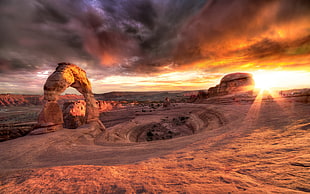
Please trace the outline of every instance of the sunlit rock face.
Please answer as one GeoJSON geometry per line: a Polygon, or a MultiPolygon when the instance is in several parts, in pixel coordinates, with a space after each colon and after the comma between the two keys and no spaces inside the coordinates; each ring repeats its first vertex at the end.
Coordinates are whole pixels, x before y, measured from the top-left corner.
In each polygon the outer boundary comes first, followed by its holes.
{"type": "Polygon", "coordinates": [[[85,124],[86,118],[85,120],[86,110],[86,105],[85,101],[79,101],[73,102],[67,102],[63,104],[63,118],[64,122],[63,126],[66,128],[73,129],[75,129],[84,124],[85,124]]]}
{"type": "Polygon", "coordinates": [[[242,92],[249,92],[253,91],[255,84],[254,80],[251,74],[247,73],[233,73],[231,74],[225,75],[221,80],[220,84],[219,84],[214,87],[209,88],[207,93],[208,97],[219,96],[220,96],[237,93],[242,92]]]}
{"type": "Polygon", "coordinates": [[[67,63],[60,63],[53,74],[48,78],[44,86],[44,100],[49,101],[56,101],[61,93],[65,91],[70,86],[78,90],[84,96],[86,103],[86,109],[87,109],[86,113],[87,121],[96,120],[99,115],[96,105],[96,101],[92,92],[91,84],[90,83],[86,76],[86,72],[84,70],[73,64],[67,63]]]}
{"type": "Polygon", "coordinates": [[[109,111],[113,109],[113,105],[110,101],[110,103],[105,101],[99,100],[96,102],[99,110],[99,112],[105,112],[109,111]]]}
{"type": "Polygon", "coordinates": [[[34,105],[41,105],[41,96],[37,95],[25,95],[7,94],[0,94],[0,107],[7,106],[17,106],[34,105]]]}
{"type": "MultiPolygon", "coordinates": [[[[87,78],[86,73],[84,70],[73,64],[67,63],[59,63],[55,71],[48,78],[44,86],[44,98],[43,102],[44,106],[39,116],[38,123],[38,129],[34,130],[31,134],[38,134],[55,131],[62,128],[63,120],[63,114],[57,102],[59,95],[65,91],[68,87],[72,87],[76,89],[84,96],[85,102],[85,122],[88,123],[93,122],[98,123],[101,128],[103,128],[102,124],[99,120],[99,113],[95,98],[92,92],[91,84],[87,78]],[[53,115],[50,114],[53,113],[53,115]]],[[[83,124],[84,122],[80,123],[83,124]]]]}
{"type": "MultiPolygon", "coordinates": [[[[82,125],[86,123],[86,102],[82,100],[77,100],[79,101],[75,101],[65,102],[63,105],[63,110],[62,108],[64,124],[62,125],[66,128],[71,129],[75,129],[82,125]]],[[[96,102],[99,112],[106,112],[112,110],[113,108],[112,104],[102,100],[100,101],[96,101],[96,102]]]]}

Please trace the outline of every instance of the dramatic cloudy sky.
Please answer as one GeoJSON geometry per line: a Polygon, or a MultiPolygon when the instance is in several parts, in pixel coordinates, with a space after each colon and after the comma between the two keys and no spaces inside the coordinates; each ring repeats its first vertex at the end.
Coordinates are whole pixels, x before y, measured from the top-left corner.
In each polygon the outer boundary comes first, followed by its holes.
{"type": "Polygon", "coordinates": [[[310,0],[160,0],[16,0],[0,0],[0,93],[43,93],[42,88],[47,76],[53,72],[59,62],[68,62],[76,64],[85,69],[96,93],[112,91],[171,90],[188,90],[205,89],[218,83],[223,75],[232,72],[249,72],[267,79],[276,79],[269,83],[276,83],[274,87],[310,87],[310,0]]]}

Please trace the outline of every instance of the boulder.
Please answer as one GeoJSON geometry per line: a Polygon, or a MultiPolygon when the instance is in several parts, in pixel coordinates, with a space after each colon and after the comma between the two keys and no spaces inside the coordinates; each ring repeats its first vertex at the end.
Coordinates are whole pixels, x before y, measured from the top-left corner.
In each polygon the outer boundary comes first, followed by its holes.
{"type": "Polygon", "coordinates": [[[68,102],[64,103],[63,108],[63,117],[64,121],[63,126],[65,128],[71,129],[75,129],[84,124],[85,124],[86,120],[85,116],[86,114],[86,105],[85,101],[78,100],[80,101],[76,101],[68,102]]]}

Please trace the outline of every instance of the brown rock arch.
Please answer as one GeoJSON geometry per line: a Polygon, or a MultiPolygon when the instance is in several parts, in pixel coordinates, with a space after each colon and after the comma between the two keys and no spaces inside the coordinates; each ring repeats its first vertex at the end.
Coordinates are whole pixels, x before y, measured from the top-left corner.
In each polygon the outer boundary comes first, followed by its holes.
{"type": "Polygon", "coordinates": [[[99,119],[99,113],[96,101],[92,92],[91,84],[88,79],[84,70],[77,66],[73,64],[69,63],[59,63],[56,69],[47,79],[44,85],[44,91],[43,108],[39,115],[37,129],[32,132],[32,134],[38,134],[50,132],[55,131],[62,128],[63,120],[63,115],[59,105],[58,105],[57,101],[59,97],[68,87],[72,87],[76,89],[84,96],[86,104],[86,123],[99,123],[101,129],[105,129],[99,119]]]}

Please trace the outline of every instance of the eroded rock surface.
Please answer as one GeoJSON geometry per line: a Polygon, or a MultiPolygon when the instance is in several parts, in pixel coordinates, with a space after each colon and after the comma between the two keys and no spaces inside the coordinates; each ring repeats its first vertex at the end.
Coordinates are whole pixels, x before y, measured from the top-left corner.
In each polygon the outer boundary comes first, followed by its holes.
{"type": "Polygon", "coordinates": [[[234,73],[226,75],[221,79],[221,80],[220,84],[219,84],[214,87],[209,88],[207,92],[207,96],[210,97],[216,96],[220,96],[237,93],[240,92],[252,92],[254,88],[255,84],[254,80],[251,74],[247,73],[234,73]]]}
{"type": "Polygon", "coordinates": [[[61,112],[60,106],[56,103],[58,102],[51,101],[53,102],[48,102],[44,104],[43,108],[39,115],[38,122],[39,125],[44,125],[48,124],[52,125],[55,124],[55,125],[59,124],[59,125],[63,123],[62,110],[61,112]]]}
{"type": "Polygon", "coordinates": [[[102,100],[99,100],[96,102],[99,110],[99,112],[104,112],[109,111],[113,109],[113,104],[111,102],[107,102],[102,100]]]}
{"type": "Polygon", "coordinates": [[[66,128],[73,129],[75,129],[84,124],[85,124],[86,120],[85,116],[86,114],[86,105],[85,101],[83,101],[79,100],[81,101],[76,101],[68,102],[64,103],[63,108],[63,116],[64,122],[63,126],[66,128]]]}
{"type": "Polygon", "coordinates": [[[41,105],[41,102],[42,100],[40,95],[29,95],[11,94],[0,94],[0,107],[11,106],[19,106],[36,105],[41,105]]]}
{"type": "MultiPolygon", "coordinates": [[[[59,63],[55,71],[48,78],[44,86],[44,96],[43,109],[40,114],[38,120],[38,129],[34,130],[31,134],[37,134],[38,130],[41,133],[49,132],[57,130],[62,127],[63,121],[63,115],[61,110],[57,102],[59,95],[65,91],[68,87],[72,87],[76,89],[84,96],[86,104],[86,108],[85,117],[86,123],[95,122],[99,123],[99,113],[95,98],[92,92],[91,84],[87,78],[86,73],[84,70],[73,64],[67,63],[59,63]],[[43,129],[47,127],[53,126],[52,130],[48,128],[43,129]]],[[[99,125],[103,126],[101,122],[99,125]]]]}

